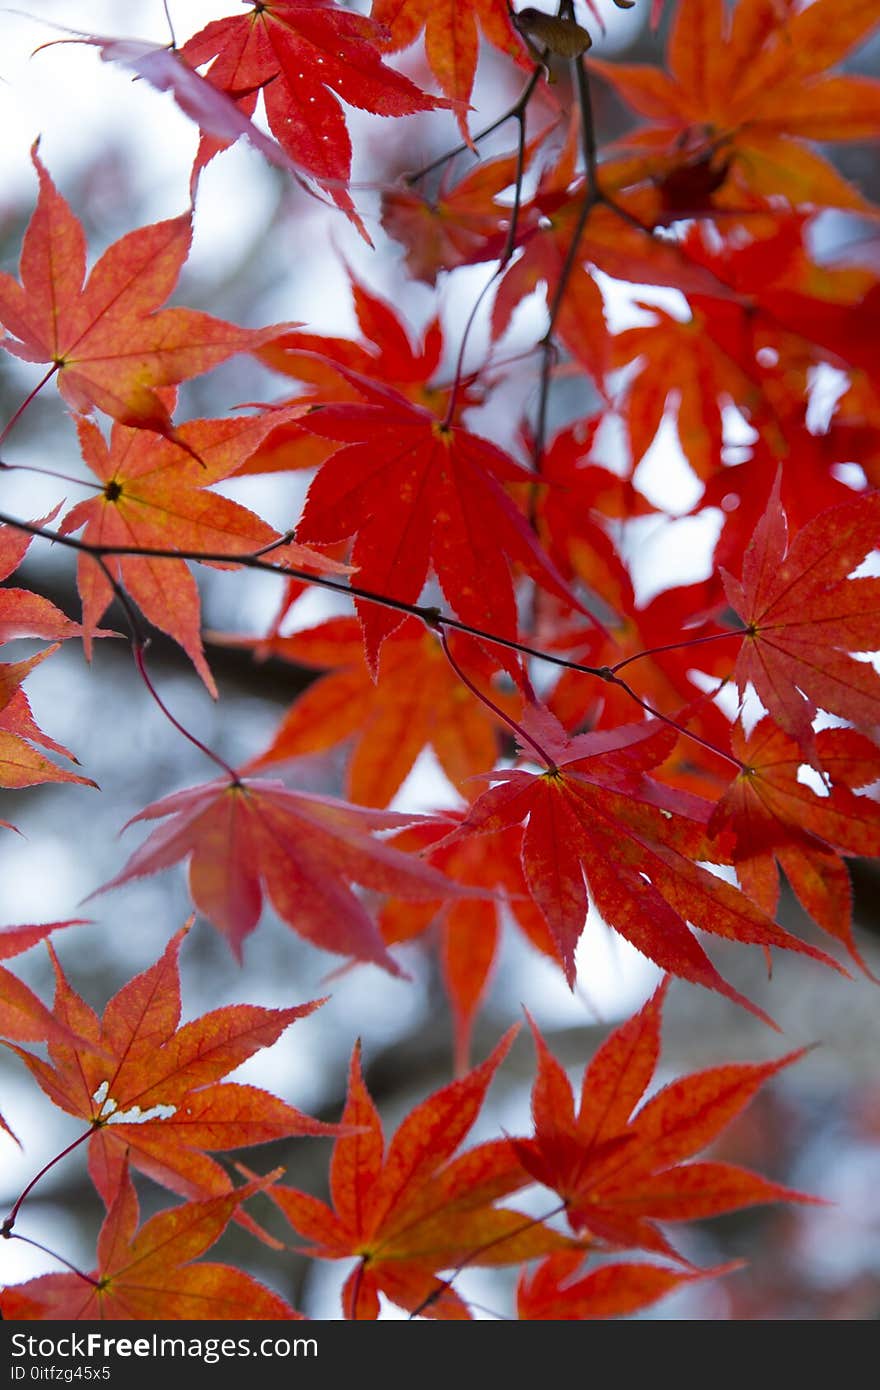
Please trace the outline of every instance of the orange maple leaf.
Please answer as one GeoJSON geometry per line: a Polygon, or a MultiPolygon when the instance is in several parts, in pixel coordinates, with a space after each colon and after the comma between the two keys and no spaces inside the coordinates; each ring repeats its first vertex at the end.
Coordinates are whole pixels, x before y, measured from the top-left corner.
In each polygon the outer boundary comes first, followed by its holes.
{"type": "MultiPolygon", "coordinates": [[[[0,967],[0,1032],[4,1037],[18,1041],[37,1042],[51,1038],[68,1043],[77,1042],[77,1035],[55,1017],[25,984],[4,967],[0,967]]],[[[72,919],[45,924],[0,928],[0,960],[18,956],[49,936],[53,931],[82,923],[84,919],[72,919]]]]}
{"type": "MultiPolygon", "coordinates": [[[[80,1042],[84,1046],[89,1046],[54,1016],[34,993],[16,976],[4,967],[0,967],[0,1034],[7,1039],[31,1042],[43,1041],[49,1038],[70,1043],[80,1042]]],[[[53,931],[82,923],[82,918],[45,924],[0,928],[0,959],[11,958],[28,950],[35,944],[47,938],[53,931]]],[[[18,1143],[17,1137],[0,1114],[0,1127],[18,1143]]]]}
{"type": "MultiPolygon", "coordinates": [[[[491,768],[496,758],[499,721],[469,693],[449,664],[438,641],[418,620],[409,620],[383,644],[376,683],[365,665],[360,627],[356,619],[338,617],[307,631],[253,642],[260,650],[302,664],[338,668],[314,682],[295,702],[279,726],[270,746],[247,766],[252,771],[293,758],[327,749],[354,735],[357,743],[346,776],[346,794],[356,803],[385,807],[393,798],[424,748],[432,747],[447,777],[465,793],[468,779],[491,768]]],[[[487,683],[493,663],[475,643],[467,641],[465,662],[473,677],[487,683]]],[[[461,654],[458,642],[452,638],[451,646],[461,654]]]]}
{"type": "Polygon", "coordinates": [[[777,1201],[818,1202],[741,1168],[716,1161],[683,1162],[707,1146],[743,1110],[763,1083],[803,1055],[803,1049],[768,1063],[719,1066],[672,1081],[639,1106],[652,1079],[659,1056],[661,1018],[668,977],[642,1009],[608,1036],[584,1071],[577,1114],[569,1078],[532,1023],[539,1064],[531,1101],[536,1132],[531,1140],[512,1140],[521,1162],[535,1180],[554,1190],[564,1199],[568,1219],[575,1232],[588,1232],[612,1248],[639,1248],[680,1259],[655,1222],[694,1220],[756,1204],[777,1201]]]}
{"type": "Polygon", "coordinates": [[[159,961],[122,987],[107,1005],[101,1020],[72,989],[57,962],[54,1013],[59,1023],[86,1041],[87,1047],[50,1039],[48,1062],[12,1043],[6,1043],[24,1062],[43,1090],[59,1108],[88,1122],[89,1172],[106,1205],[114,1200],[124,1176],[126,1154],[135,1167],[183,1196],[198,1198],[230,1194],[228,1173],[203,1150],[224,1150],[294,1135],[335,1134],[339,1129],[315,1121],[278,1098],[254,1086],[223,1082],[221,1078],[263,1047],[270,1046],[292,1022],[311,1013],[323,1000],[279,1010],[244,1005],[222,1007],[180,1027],[179,949],[188,927],[177,931],[159,961]]]}
{"type": "Polygon", "coordinates": [[[583,1261],[583,1253],[566,1251],[551,1255],[530,1274],[524,1270],[518,1285],[517,1296],[518,1317],[522,1320],[588,1320],[628,1315],[657,1301],[680,1287],[728,1272],[736,1265],[696,1272],[644,1262],[613,1262],[595,1269],[579,1279],[574,1277],[583,1261]]]}
{"type": "Polygon", "coordinates": [[[463,818],[460,813],[446,813],[443,817],[418,824],[393,837],[391,844],[421,854],[452,880],[488,891],[486,897],[424,903],[392,898],[382,907],[378,922],[387,945],[413,941],[431,930],[430,941],[436,945],[442,977],[452,1010],[456,1074],[467,1070],[472,1028],[495,965],[506,909],[532,945],[562,968],[559,949],[538,906],[529,895],[520,858],[522,831],[518,825],[491,836],[473,836],[436,847],[463,818]]]}
{"type": "Polygon", "coordinates": [[[108,248],[93,268],[86,284],[86,247],[82,227],[37,156],[35,145],[31,155],[41,184],[38,202],[24,239],[21,261],[21,285],[10,274],[0,274],[0,321],[10,335],[1,342],[7,351],[30,362],[50,362],[62,396],[75,410],[89,412],[96,406],[124,424],[174,436],[169,411],[155,389],[204,373],[238,352],[252,351],[280,331],[281,325],[255,330],[236,327],[203,313],[183,308],[160,309],[173,290],[191,245],[191,212],[127,234],[108,248]]]}
{"type": "Polygon", "coordinates": [[[704,157],[724,185],[715,203],[741,202],[743,188],[766,198],[787,198],[791,204],[866,209],[870,204],[803,140],[860,140],[880,134],[880,82],[862,76],[825,76],[825,72],[868,36],[879,20],[875,0],[817,0],[797,12],[789,0],[774,5],[762,0],[741,0],[731,15],[723,0],[681,0],[670,32],[666,70],[590,59],[590,66],[603,75],[633,108],[653,124],[625,140],[646,145],[655,153],[677,151],[693,168],[704,157]]]}
{"type": "MultiPolygon", "coordinates": [[[[173,440],[118,424],[113,427],[109,448],[96,424],[81,417],[77,423],[84,460],[103,485],[98,495],[71,508],[59,527],[65,536],[84,528],[82,540],[91,545],[180,550],[230,556],[251,554],[280,541],[279,533],[247,508],[206,488],[232,475],[278,424],[300,413],[298,407],[251,417],[189,421],[176,430],[173,440]]],[[[84,639],[88,656],[95,627],[113,598],[111,576],[118,579],[149,620],[181,644],[213,696],[218,694],[204,655],[200,630],[200,602],[196,582],[183,559],[131,555],[106,558],[106,571],[87,554],[79,555],[78,584],[83,603],[84,639]]],[[[304,546],[289,542],[272,549],[267,559],[323,572],[344,573],[347,568],[304,546]]]]}
{"type": "Polygon", "coordinates": [[[387,28],[389,36],[382,46],[391,51],[409,47],[425,29],[425,46],[430,66],[443,90],[457,105],[457,116],[464,139],[470,140],[467,125],[467,110],[471,95],[477,66],[479,43],[478,23],[487,40],[522,66],[529,67],[529,57],[511,21],[511,12],[506,0],[373,0],[371,17],[387,28]]]}
{"type": "MultiPolygon", "coordinates": [[[[516,154],[507,154],[482,160],[449,189],[442,186],[431,199],[411,187],[392,188],[382,194],[382,223],[386,233],[404,245],[407,269],[414,278],[434,286],[440,273],[477,260],[501,255],[509,225],[510,208],[498,200],[516,179],[519,162],[516,154]]],[[[547,133],[543,132],[524,150],[523,167],[527,169],[547,133]]]]}
{"type": "Polygon", "coordinates": [[[332,1208],[316,1197],[281,1184],[269,1193],[296,1230],[315,1244],[309,1253],[323,1259],[360,1258],[342,1293],[345,1317],[366,1320],[378,1317],[380,1292],[405,1309],[433,1318],[468,1319],[467,1305],[437,1274],[460,1264],[500,1266],[572,1246],[565,1236],[515,1210],[495,1207],[492,1203],[529,1182],[508,1140],[488,1142],[452,1157],[477,1118],[489,1085],[515,1034],[511,1029],[487,1060],[467,1075],[436,1092],[409,1112],[386,1149],[380,1118],[362,1077],[359,1046],[353,1052],[343,1124],[358,1130],[336,1142],[331,1167],[332,1208]]]}
{"type": "Polygon", "coordinates": [[[71,752],[44,733],[35,723],[27,698],[21,684],[30,671],[58,649],[57,644],[33,656],[17,663],[0,664],[0,787],[19,789],[47,782],[66,782],[97,787],[95,782],[57,765],[43,755],[33,744],[40,745],[74,762],[78,761],[71,752]]]}
{"type": "MultiPolygon", "coordinates": [[[[55,644],[44,651],[18,662],[0,664],[0,787],[21,788],[45,782],[71,782],[94,786],[92,781],[58,766],[42,755],[32,744],[39,744],[76,763],[72,753],[42,732],[34,722],[22,684],[29,672],[57,650],[61,640],[84,636],[83,629],[42,596],[17,587],[0,588],[0,644],[22,637],[51,638],[55,644]]],[[[12,574],[24,558],[33,536],[8,524],[0,527],[0,582],[12,574]]],[[[34,524],[43,525],[55,516],[57,509],[34,524]]],[[[97,637],[113,635],[102,630],[94,632],[97,637]]]]}
{"type": "Polygon", "coordinates": [[[273,1177],[252,1182],[226,1194],[159,1212],[139,1228],[139,1204],[125,1161],[118,1186],[99,1235],[97,1247],[98,1266],[92,1273],[49,1274],[6,1288],[0,1296],[1,1315],[8,1320],[256,1320],[285,1320],[301,1318],[284,1300],[239,1269],[210,1262],[192,1263],[216,1242],[241,1204],[256,1192],[265,1190],[273,1177]]]}
{"type": "MultiPolygon", "coordinates": [[[[83,629],[43,596],[18,587],[3,587],[0,591],[0,643],[23,637],[37,637],[57,641],[83,636],[83,629]]],[[[33,539],[33,535],[9,525],[0,525],[0,581],[6,580],[21,564],[33,539]]],[[[54,518],[60,508],[56,508],[50,513],[31,524],[43,527],[54,518]]],[[[3,687],[0,683],[0,705],[2,700],[3,687]]]]}

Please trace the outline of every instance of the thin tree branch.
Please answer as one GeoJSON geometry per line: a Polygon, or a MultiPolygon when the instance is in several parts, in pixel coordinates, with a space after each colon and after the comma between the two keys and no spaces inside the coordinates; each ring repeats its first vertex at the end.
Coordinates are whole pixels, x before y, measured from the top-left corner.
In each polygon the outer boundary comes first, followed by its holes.
{"type": "Polygon", "coordinates": [[[509,716],[471,681],[452,654],[445,632],[440,632],[440,640],[446,658],[458,677],[471,693],[514,731],[520,741],[528,743],[543,761],[550,773],[558,770],[554,761],[534,738],[526,732],[518,722],[509,716]]]}
{"type": "MultiPolygon", "coordinates": [[[[558,656],[526,643],[479,628],[442,611],[439,607],[415,604],[328,577],[287,565],[274,565],[252,553],[243,555],[131,546],[97,545],[0,513],[0,524],[4,524],[99,559],[109,556],[129,556],[185,560],[197,563],[236,565],[255,570],[298,579],[310,584],[419,618],[433,632],[450,629],[559,667],[595,677],[621,688],[650,715],[664,721],[683,735],[739,767],[744,765],[730,754],[712,745],[645,701],[609,666],[593,666],[558,656]]],[[[216,755],[208,753],[217,762],[216,755]]]]}

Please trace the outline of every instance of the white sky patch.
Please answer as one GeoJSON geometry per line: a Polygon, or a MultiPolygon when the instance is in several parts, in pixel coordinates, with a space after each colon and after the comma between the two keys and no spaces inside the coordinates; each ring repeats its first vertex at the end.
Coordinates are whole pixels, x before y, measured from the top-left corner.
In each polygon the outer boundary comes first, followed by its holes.
{"type": "MultiPolygon", "coordinates": [[[[404,782],[389,805],[389,810],[410,812],[429,813],[462,807],[462,799],[443,771],[431,747],[427,747],[422,750],[404,782]]],[[[474,797],[484,790],[486,784],[475,779],[472,785],[474,797]]]]}
{"type": "Polygon", "coordinates": [[[584,930],[576,948],[575,957],[577,972],[575,992],[582,1019],[584,1005],[605,1021],[623,1017],[641,1006],[662,978],[662,971],[626,939],[609,928],[591,901],[584,930]]]}
{"type": "MultiPolygon", "coordinates": [[[[28,153],[31,142],[42,134],[41,155],[56,178],[78,167],[113,139],[139,153],[129,170],[137,191],[149,192],[153,207],[164,193],[172,200],[156,217],[182,212],[190,168],[198,141],[197,128],[168,97],[158,93],[146,82],[133,82],[131,73],[116,64],[103,63],[96,47],[66,42],[33,53],[41,45],[72,37],[50,26],[62,25],[105,36],[136,37],[164,45],[170,37],[161,5],[148,0],[120,5],[114,0],[92,0],[73,6],[69,0],[29,0],[26,14],[5,13],[0,95],[4,137],[0,151],[0,177],[6,200],[35,195],[35,179],[28,153]],[[140,138],[146,129],[151,138],[140,138]]],[[[179,39],[187,37],[217,15],[216,0],[188,0],[179,39]]]]}
{"type": "Polygon", "coordinates": [[[697,668],[690,668],[687,672],[688,679],[703,693],[712,694],[714,702],[731,721],[735,721],[740,703],[737,688],[733,682],[727,682],[718,690],[718,677],[707,673],[697,668]]]}
{"type": "MultiPolygon", "coordinates": [[[[80,901],[94,885],[89,876],[89,867],[78,859],[75,848],[60,835],[44,834],[32,839],[6,834],[0,842],[0,879],[3,885],[3,910],[10,920],[24,921],[61,919],[71,915],[71,904],[80,901]]],[[[41,701],[32,701],[35,716],[55,737],[64,736],[57,719],[53,726],[51,715],[44,715],[41,701]]],[[[32,694],[31,686],[37,684],[33,677],[41,675],[39,669],[29,678],[28,695],[32,694]]],[[[82,788],[84,795],[91,789],[82,788]]]]}
{"type": "MultiPolygon", "coordinates": [[[[737,887],[738,881],[737,876],[734,868],[729,865],[718,864],[708,861],[697,861],[697,866],[715,877],[732,885],[737,887]]],[[[699,927],[699,921],[693,924],[699,927]]]]}
{"type": "Polygon", "coordinates": [[[741,713],[741,720],[746,736],[749,737],[760,720],[769,713],[754,688],[751,682],[748,682],[743,693],[741,713]]]}
{"type": "Polygon", "coordinates": [[[629,476],[630,452],[623,421],[621,417],[609,411],[603,416],[595,434],[592,448],[590,452],[590,462],[602,466],[620,477],[629,476]]]}
{"type": "Polygon", "coordinates": [[[880,576],[880,550],[873,550],[848,577],[850,579],[855,579],[867,577],[875,577],[880,576]]]}
{"type": "Polygon", "coordinates": [[[717,508],[708,508],[697,516],[637,518],[627,524],[624,551],[634,587],[637,606],[644,607],[658,594],[673,585],[687,585],[706,579],[712,572],[712,556],[722,524],[722,514],[717,508]]]}
{"type": "Polygon", "coordinates": [[[829,428],[834,411],[839,400],[849,386],[849,378],[846,373],[826,363],[820,363],[808,370],[808,384],[809,396],[806,417],[807,429],[814,434],[825,434],[829,428]]]}
{"type": "Polygon", "coordinates": [[[826,798],[830,795],[830,790],[822,776],[816,769],[806,764],[801,764],[798,769],[796,781],[800,784],[808,787],[818,796],[826,798]]]}
{"type": "Polygon", "coordinates": [[[724,462],[739,461],[727,458],[726,451],[749,447],[755,443],[759,437],[758,433],[751,425],[740,410],[731,401],[722,407],[722,427],[725,453],[724,462]]]}
{"type": "Polygon", "coordinates": [[[629,328],[649,325],[657,321],[650,312],[650,307],[655,305],[680,322],[689,322],[692,315],[685,296],[679,291],[672,288],[653,285],[634,284],[617,280],[593,265],[592,275],[602,293],[605,304],[606,320],[612,333],[617,334],[629,328]]]}
{"type": "Polygon", "coordinates": [[[651,503],[669,513],[687,513],[698,502],[704,490],[681,447],[677,427],[677,415],[681,394],[674,389],[670,394],[658,432],[636,469],[633,480],[635,485],[651,503]]]}
{"type": "Polygon", "coordinates": [[[835,479],[857,492],[865,491],[868,486],[867,477],[861,465],[855,462],[848,461],[833,463],[829,471],[835,479]]]}

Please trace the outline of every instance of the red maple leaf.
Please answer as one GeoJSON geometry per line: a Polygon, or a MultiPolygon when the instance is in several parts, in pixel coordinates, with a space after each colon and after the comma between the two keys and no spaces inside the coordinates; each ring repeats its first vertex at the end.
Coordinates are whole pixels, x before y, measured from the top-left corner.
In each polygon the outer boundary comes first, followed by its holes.
{"type": "Polygon", "coordinates": [[[780,727],[798,743],[806,761],[818,766],[813,723],[818,707],[870,730],[880,721],[880,677],[869,663],[855,660],[852,653],[873,651],[877,644],[876,627],[880,604],[880,579],[872,576],[850,577],[876,545],[880,527],[880,497],[875,492],[817,515],[788,543],[786,519],[780,503],[778,476],[765,512],[744,555],[741,581],[724,574],[728,599],[748,628],[735,668],[735,678],[741,693],[750,681],[762,703],[780,727]]]}
{"type": "MultiPolygon", "coordinates": [[[[414,344],[412,332],[391,304],[373,293],[346,267],[351,286],[354,310],[361,336],[359,340],[309,333],[300,329],[284,333],[261,349],[258,357],[268,366],[301,383],[301,388],[294,398],[305,414],[310,405],[362,400],[357,382],[363,378],[384,382],[419,404],[442,413],[449,401],[451,387],[432,383],[444,354],[444,337],[439,318],[434,317],[414,344]]],[[[334,450],[334,443],[310,432],[307,425],[293,422],[279,426],[238,471],[239,475],[319,466],[334,450]]],[[[482,400],[482,391],[465,378],[459,384],[455,405],[456,423],[463,409],[482,400]]]]}
{"type": "Polygon", "coordinates": [[[427,385],[439,368],[444,350],[444,337],[439,318],[432,319],[414,346],[410,331],[392,304],[372,292],[346,267],[352,294],[353,307],[361,336],[360,341],[293,330],[281,335],[259,351],[260,361],[307,384],[309,400],[322,402],[360,400],[360,393],[350,379],[336,370],[337,366],[393,387],[415,401],[429,407],[444,404],[436,389],[429,389],[427,385]]]}
{"type": "Polygon", "coordinates": [[[56,960],[55,1017],[61,1025],[86,1041],[84,1045],[49,1039],[49,1062],[11,1043],[6,1044],[23,1060],[42,1089],[58,1107],[88,1123],[89,1174],[107,1206],[113,1202],[124,1179],[126,1161],[179,1194],[197,1198],[230,1194],[232,1185],[226,1172],[204,1150],[225,1150],[290,1136],[338,1133],[337,1129],[312,1119],[276,1097],[253,1086],[224,1082],[220,1079],[260,1049],[271,1045],[292,1022],[311,1013],[323,1000],[278,1010],[246,1005],[221,1007],[181,1026],[178,954],[187,927],[176,933],[158,962],[130,981],[108,1002],[101,1020],[71,988],[56,960]]]}
{"type": "Polygon", "coordinates": [[[20,269],[21,285],[10,274],[0,274],[0,321],[10,335],[1,342],[7,351],[29,362],[50,362],[62,396],[75,410],[89,412],[96,406],[124,424],[174,436],[169,412],[155,389],[204,373],[238,352],[251,351],[279,332],[279,325],[265,329],[244,329],[186,308],[160,309],[175,286],[191,245],[191,213],[128,233],[108,248],[93,268],[86,283],[86,244],[81,224],[54,185],[33,148],[32,157],[41,184],[38,202],[24,239],[20,269]]]}
{"type": "Polygon", "coordinates": [[[779,928],[739,891],[694,861],[719,862],[706,833],[713,806],[697,796],[667,787],[647,774],[669,754],[675,741],[673,732],[654,721],[568,738],[552,714],[536,709],[523,718],[522,728],[536,739],[549,763],[540,776],[521,769],[489,774],[496,785],[479,797],[448,843],[473,833],[493,833],[529,819],[522,841],[522,863],[529,891],[542,912],[555,939],[570,985],[575,977],[574,950],[587,916],[588,895],[606,922],[665,970],[722,993],[763,1017],[767,1017],[722,979],[689,929],[689,924],[727,939],[799,951],[840,969],[832,960],[779,928]]]}
{"type": "Polygon", "coordinates": [[[729,826],[737,835],[733,859],[742,888],[770,915],[776,912],[779,896],[778,864],[784,871],[802,906],[825,931],[844,943],[853,959],[869,974],[852,937],[852,891],[848,872],[841,855],[880,856],[880,805],[869,796],[856,796],[855,791],[880,780],[880,748],[852,729],[825,729],[816,734],[815,747],[826,779],[821,794],[799,779],[804,757],[796,741],[766,717],[758,723],[747,738],[740,724],[733,726],[732,749],[744,766],[716,807],[709,829],[719,831],[729,826]]]}
{"type": "MultiPolygon", "coordinates": [[[[443,421],[397,392],[363,380],[359,382],[367,403],[325,406],[308,417],[309,429],[342,443],[311,484],[297,535],[304,542],[327,543],[355,535],[352,557],[361,586],[409,603],[417,602],[431,566],[457,615],[472,625],[508,638],[516,635],[517,622],[510,562],[519,562],[535,580],[575,603],[560,576],[535,539],[534,534],[503,485],[533,482],[533,475],[486,439],[443,421]]],[[[381,643],[403,622],[401,614],[357,600],[370,666],[375,668],[381,643]]]]}
{"type": "Polygon", "coordinates": [[[370,832],[411,823],[415,816],[370,810],[328,797],[290,790],[277,780],[219,780],[179,792],[150,805],[128,823],[172,817],[165,825],[156,829],[101,892],[191,857],[189,877],[194,904],[226,935],[239,959],[243,940],[256,926],[262,911],[264,887],[280,917],[312,943],[360,961],[372,962],[399,976],[400,968],[389,954],[374,921],[361,899],[347,886],[350,880],[376,891],[425,898],[464,892],[437,871],[377,840],[370,832]]]}
{"type": "Polygon", "coordinates": [[[779,1201],[817,1201],[738,1167],[714,1161],[683,1162],[706,1147],[743,1110],[763,1083],[803,1055],[802,1050],[768,1063],[724,1065],[680,1078],[643,1101],[659,1057],[661,1016],[668,978],[637,1015],[620,1026],[606,1039],[584,1071],[577,1113],[569,1078],[532,1024],[539,1065],[532,1095],[535,1138],[512,1141],[521,1161],[535,1180],[556,1191],[564,1199],[568,1220],[575,1232],[588,1232],[612,1248],[638,1248],[679,1258],[655,1222],[694,1220],[760,1203],[779,1201]]]}
{"type": "Polygon", "coordinates": [[[280,1184],[269,1193],[295,1229],[314,1244],[308,1253],[323,1259],[360,1258],[343,1289],[343,1307],[346,1318],[371,1319],[378,1317],[380,1292],[404,1309],[434,1318],[469,1318],[468,1306],[437,1274],[460,1264],[498,1266],[521,1261],[572,1245],[566,1237],[517,1211],[492,1205],[528,1181],[508,1140],[489,1142],[452,1157],[478,1116],[489,1085],[515,1034],[512,1029],[480,1067],[433,1094],[409,1112],[386,1149],[380,1118],[362,1077],[358,1046],[352,1058],[343,1124],[359,1131],[336,1142],[330,1172],[332,1208],[316,1197],[280,1184]]]}
{"type": "Polygon", "coordinates": [[[287,1320],[301,1317],[283,1299],[240,1270],[211,1262],[192,1263],[215,1243],[243,1202],[268,1186],[273,1177],[256,1181],[221,1196],[188,1203],[152,1216],[140,1229],[138,1199],[124,1161],[118,1187],[98,1237],[96,1269],[90,1273],[47,1274],[18,1285],[7,1286],[0,1296],[0,1310],[6,1320],[256,1320],[287,1320]]]}
{"type": "MultiPolygon", "coordinates": [[[[179,57],[196,68],[209,63],[206,75],[208,82],[228,94],[248,117],[253,114],[260,91],[263,95],[269,126],[281,146],[303,171],[325,183],[335,202],[363,229],[345,186],[350,178],[351,148],[341,102],[383,116],[401,116],[447,104],[421,91],[413,82],[384,63],[377,49],[384,31],[368,18],[336,7],[331,0],[312,0],[308,3],[258,3],[245,15],[234,15],[211,22],[179,48],[179,57]]],[[[198,169],[229,141],[203,136],[196,163],[198,169]]]]}

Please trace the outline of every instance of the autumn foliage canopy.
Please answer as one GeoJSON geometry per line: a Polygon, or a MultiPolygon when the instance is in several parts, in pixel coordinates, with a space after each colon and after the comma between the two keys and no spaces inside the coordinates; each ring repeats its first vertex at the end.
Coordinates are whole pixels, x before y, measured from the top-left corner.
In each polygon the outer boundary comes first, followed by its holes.
{"type": "MultiPolygon", "coordinates": [[[[753,1205],[814,1199],[705,1151],[798,1051],[755,1063],[719,1061],[658,1086],[662,1010],[672,976],[776,1025],[712,960],[716,943],[801,954],[815,971],[868,972],[853,931],[848,857],[880,855],[880,577],[880,409],[877,258],[819,254],[828,214],[869,226],[878,209],[835,167],[831,145],[880,135],[880,82],[857,73],[858,51],[880,20],[877,0],[655,0],[649,22],[666,36],[662,67],[591,56],[609,11],[604,0],[517,8],[502,0],[375,0],[369,13],[329,0],[222,7],[214,22],[165,46],[70,30],[54,35],[126,70],[198,126],[198,148],[180,216],[129,230],[94,258],[78,215],[33,144],[34,200],[16,269],[0,275],[2,348],[33,367],[33,390],[3,424],[2,469],[16,468],[16,424],[32,401],[56,391],[69,442],[49,514],[0,514],[0,639],[19,643],[0,667],[0,787],[64,783],[76,816],[100,793],[76,757],[31,715],[27,676],[62,647],[127,640],[155,711],[204,754],[205,779],[140,805],[114,875],[66,920],[0,931],[0,1032],[41,1104],[58,1106],[82,1127],[62,1162],[83,1165],[106,1210],[92,1269],[65,1268],[4,1288],[3,1318],[295,1319],[304,1315],[241,1268],[203,1258],[232,1221],[258,1241],[346,1264],[341,1315],[374,1320],[389,1303],[413,1317],[469,1319],[460,1273],[509,1265],[519,1319],[576,1320],[631,1314],[691,1282],[724,1275],[681,1252],[674,1225],[753,1205]],[[247,974],[249,937],[271,911],[336,968],[406,973],[405,945],[436,953],[449,1011],[449,1081],[410,1106],[389,1135],[370,1090],[355,1017],[344,1111],[320,1122],[263,1088],[225,1078],[326,1001],[221,1006],[183,1024],[178,953],[186,932],[220,932],[247,974]],[[314,322],[242,327],[177,302],[205,171],[239,140],[292,191],[291,212],[393,247],[401,275],[435,288],[434,308],[421,331],[347,266],[358,337],[329,336],[314,322]],[[539,1000],[510,1000],[510,1027],[488,1056],[474,1058],[473,1036],[505,932],[518,932],[576,988],[587,915],[594,914],[664,972],[644,1007],[584,1054],[575,1083],[543,1037],[539,1000]],[[235,767],[179,718],[148,668],[152,631],[171,637],[222,710],[209,652],[222,644],[309,674],[269,741],[235,767]],[[155,924],[154,961],[96,1011],[78,993],[77,917],[108,905],[120,884],[187,869],[193,919],[155,924]],[[633,575],[632,527],[663,512],[642,467],[658,439],[674,439],[695,481],[693,516],[715,519],[708,577],[639,597],[633,575]],[[262,633],[205,632],[197,576],[207,567],[276,576],[277,616],[262,633]],[[519,1026],[532,1040],[531,1129],[470,1137],[519,1026]],[[261,404],[229,398],[226,416],[186,419],[177,388],[238,354],[260,362],[266,384],[261,404]],[[305,505],[283,531],[217,488],[232,479],[309,471],[305,505]],[[330,1141],[327,1185],[308,1192],[243,1148],[294,1137],[330,1141]],[[353,147],[372,116],[412,128],[407,167],[377,167],[369,186],[352,182],[353,147]],[[18,566],[48,542],[64,553],[81,602],[74,618],[17,580],[18,566]],[[458,794],[458,807],[421,815],[399,807],[398,790],[428,747],[458,794]],[[344,782],[321,793],[298,784],[297,759],[344,747],[344,782]],[[33,947],[50,952],[57,982],[51,1005],[15,974],[14,958],[33,947]],[[825,938],[822,947],[776,921],[783,878],[825,938]],[[350,596],[348,609],[310,625],[297,607],[315,587],[350,596]],[[141,1221],[134,1175],[170,1190],[176,1203],[141,1221]],[[441,292],[461,273],[474,288],[466,320],[442,314],[441,292]],[[625,133],[605,138],[596,93],[626,108],[625,133]],[[609,305],[621,290],[639,307],[631,327],[616,328],[609,305]],[[837,395],[819,419],[817,388],[833,378],[837,395]],[[478,58],[496,77],[475,87],[478,58]]],[[[24,1233],[33,1175],[1,1227],[7,1240],[24,1233]]],[[[28,1139],[4,1105],[2,1142],[28,1139]]]]}

